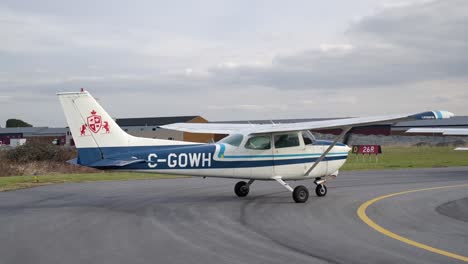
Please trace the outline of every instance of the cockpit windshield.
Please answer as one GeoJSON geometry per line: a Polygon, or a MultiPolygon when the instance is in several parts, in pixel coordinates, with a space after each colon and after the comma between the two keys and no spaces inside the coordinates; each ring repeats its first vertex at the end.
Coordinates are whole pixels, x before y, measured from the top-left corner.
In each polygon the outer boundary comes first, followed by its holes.
{"type": "Polygon", "coordinates": [[[315,141],[316,140],[312,133],[309,131],[303,131],[302,134],[303,140],[305,145],[312,145],[315,141]]]}
{"type": "Polygon", "coordinates": [[[244,136],[241,134],[233,134],[224,138],[219,141],[218,142],[218,143],[222,143],[231,145],[237,147],[239,147],[242,141],[244,136]]]}

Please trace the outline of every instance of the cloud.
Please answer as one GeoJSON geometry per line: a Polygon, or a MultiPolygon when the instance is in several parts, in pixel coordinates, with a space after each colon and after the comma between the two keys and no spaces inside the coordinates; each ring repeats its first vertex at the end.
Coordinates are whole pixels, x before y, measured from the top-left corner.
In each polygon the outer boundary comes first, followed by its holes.
{"type": "Polygon", "coordinates": [[[0,95],[0,103],[8,103],[12,100],[12,96],[2,95],[0,95]]]}
{"type": "Polygon", "coordinates": [[[267,105],[249,104],[236,104],[234,105],[210,105],[206,106],[206,109],[213,110],[222,110],[227,111],[225,110],[240,111],[254,111],[261,112],[280,111],[284,111],[288,110],[288,105],[284,104],[271,104],[267,105]]]}
{"type": "Polygon", "coordinates": [[[348,51],[353,49],[353,46],[349,44],[331,44],[325,43],[320,45],[320,49],[322,52],[337,51],[348,51]]]}
{"type": "Polygon", "coordinates": [[[387,8],[380,12],[363,18],[349,27],[346,33],[349,43],[345,44],[322,44],[317,48],[286,56],[277,56],[270,65],[258,67],[246,65],[236,65],[236,67],[213,67],[211,71],[219,82],[234,83],[241,85],[261,85],[283,89],[341,89],[348,88],[399,85],[407,83],[465,77],[468,64],[468,35],[465,30],[468,23],[468,2],[461,0],[443,0],[445,1],[425,2],[409,5],[400,5],[395,8],[387,8]]]}
{"type": "Polygon", "coordinates": [[[382,8],[388,8],[405,7],[417,4],[427,3],[435,0],[388,0],[390,1],[383,2],[381,5],[382,8]]]}
{"type": "MultiPolygon", "coordinates": [[[[468,23],[468,2],[461,0],[442,0],[438,1],[410,0],[393,1],[384,0],[376,11],[359,13],[359,19],[350,20],[355,15],[354,3],[342,2],[343,8],[337,11],[333,3],[328,8],[318,8],[315,2],[306,1],[285,7],[281,2],[263,4],[234,2],[229,10],[219,3],[212,10],[209,4],[193,2],[198,11],[182,10],[177,5],[161,12],[161,4],[148,1],[143,9],[137,5],[134,13],[127,11],[128,4],[116,3],[115,12],[103,18],[100,13],[108,11],[106,3],[90,13],[83,12],[90,8],[87,2],[75,2],[81,12],[70,12],[67,2],[52,15],[32,3],[26,8],[0,8],[0,32],[4,39],[0,44],[0,90],[2,95],[14,96],[14,103],[0,113],[0,120],[17,115],[38,124],[64,124],[63,115],[53,93],[59,91],[71,91],[84,87],[106,102],[110,112],[117,117],[135,116],[200,114],[212,120],[352,116],[426,110],[435,107],[465,113],[468,57],[468,34],[465,34],[468,23]]],[[[13,101],[0,97],[1,103],[13,101]]]]}

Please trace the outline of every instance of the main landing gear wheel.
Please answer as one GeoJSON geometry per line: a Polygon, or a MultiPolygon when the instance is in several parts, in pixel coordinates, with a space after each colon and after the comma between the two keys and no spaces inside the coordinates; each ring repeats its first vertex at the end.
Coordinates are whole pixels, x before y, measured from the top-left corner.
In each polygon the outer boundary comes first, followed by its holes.
{"type": "Polygon", "coordinates": [[[309,194],[308,189],[304,186],[300,185],[300,186],[295,187],[293,193],[293,198],[296,203],[304,203],[308,200],[309,194]]]}
{"type": "Polygon", "coordinates": [[[327,193],[327,187],[325,185],[321,184],[319,184],[318,186],[317,184],[315,191],[317,196],[322,197],[326,195],[327,193]]]}
{"type": "Polygon", "coordinates": [[[235,186],[234,190],[235,194],[239,197],[244,197],[248,195],[249,191],[249,186],[246,182],[242,181],[239,181],[235,186]]]}

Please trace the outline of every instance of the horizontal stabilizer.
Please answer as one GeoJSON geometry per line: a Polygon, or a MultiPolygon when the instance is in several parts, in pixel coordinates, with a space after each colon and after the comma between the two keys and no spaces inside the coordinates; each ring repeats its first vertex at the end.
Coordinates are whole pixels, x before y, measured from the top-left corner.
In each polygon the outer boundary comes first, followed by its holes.
{"type": "Polygon", "coordinates": [[[101,167],[121,167],[126,166],[132,164],[138,163],[142,163],[146,162],[146,160],[140,159],[120,159],[116,160],[112,159],[103,159],[88,165],[87,166],[100,168],[101,167]]]}

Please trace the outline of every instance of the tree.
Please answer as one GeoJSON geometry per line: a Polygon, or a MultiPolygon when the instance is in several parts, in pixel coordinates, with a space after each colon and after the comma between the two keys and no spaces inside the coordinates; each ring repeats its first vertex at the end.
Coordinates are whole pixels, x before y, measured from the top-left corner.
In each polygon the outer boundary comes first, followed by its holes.
{"type": "Polygon", "coordinates": [[[21,120],[17,119],[8,119],[6,122],[6,128],[19,127],[32,127],[32,125],[21,120]]]}

